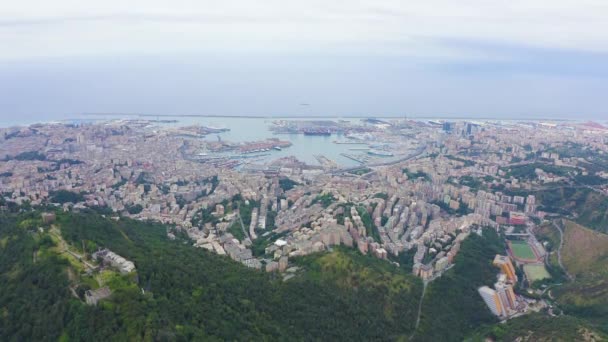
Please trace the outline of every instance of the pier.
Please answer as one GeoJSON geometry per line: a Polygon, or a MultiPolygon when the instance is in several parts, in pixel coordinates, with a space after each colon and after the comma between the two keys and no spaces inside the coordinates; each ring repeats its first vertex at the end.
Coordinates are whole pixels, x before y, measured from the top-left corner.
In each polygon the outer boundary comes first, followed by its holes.
{"type": "Polygon", "coordinates": [[[361,164],[364,164],[365,162],[364,160],[360,159],[354,155],[343,153],[340,154],[340,155],[347,158],[357,162],[361,164]]]}
{"type": "Polygon", "coordinates": [[[328,158],[323,155],[313,155],[314,157],[319,163],[323,168],[334,169],[338,168],[338,164],[334,161],[328,158]]]}

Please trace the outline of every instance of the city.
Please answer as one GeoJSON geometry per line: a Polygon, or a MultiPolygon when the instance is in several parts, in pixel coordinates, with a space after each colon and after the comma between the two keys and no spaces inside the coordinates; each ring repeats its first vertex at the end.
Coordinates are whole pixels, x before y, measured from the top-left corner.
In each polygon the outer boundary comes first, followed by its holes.
{"type": "MultiPolygon", "coordinates": [[[[608,172],[596,158],[608,155],[608,129],[598,123],[492,122],[443,121],[398,119],[394,120],[313,121],[298,121],[299,130],[288,134],[308,134],[329,124],[321,135],[340,134],[341,138],[328,144],[356,144],[384,150],[386,155],[368,158],[357,166],[344,167],[317,151],[311,151],[319,163],[310,165],[293,156],[264,159],[275,150],[289,149],[292,144],[274,137],[259,142],[235,143],[221,139],[221,131],[203,126],[168,127],[159,122],[143,120],[118,120],[77,124],[41,124],[0,129],[0,191],[4,207],[52,205],[66,212],[100,207],[117,221],[122,217],[167,224],[166,238],[173,239],[179,234],[186,233],[193,248],[202,248],[264,272],[279,272],[285,282],[299,273],[292,259],[344,246],[396,265],[407,264],[412,274],[422,279],[425,287],[452,267],[464,240],[471,234],[483,234],[482,227],[489,227],[504,236],[507,248],[492,261],[501,271],[493,288],[481,286],[478,292],[495,316],[505,319],[554,306],[539,296],[547,288],[532,285],[552,278],[545,268],[547,253],[533,232],[561,215],[547,204],[540,203],[533,193],[567,185],[608,196],[608,172]],[[524,271],[518,282],[513,263],[524,271]],[[586,151],[581,156],[560,151],[586,151]],[[210,135],[218,139],[204,139],[210,135]]],[[[281,121],[270,128],[291,127],[289,121],[281,121]]],[[[102,295],[91,303],[109,295],[111,289],[102,287],[102,295]]],[[[98,267],[86,265],[92,271],[98,267]]]]}

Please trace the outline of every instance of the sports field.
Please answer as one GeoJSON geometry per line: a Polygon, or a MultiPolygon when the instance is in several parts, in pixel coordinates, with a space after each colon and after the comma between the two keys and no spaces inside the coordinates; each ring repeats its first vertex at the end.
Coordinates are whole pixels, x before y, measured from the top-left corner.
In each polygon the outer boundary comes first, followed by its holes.
{"type": "Polygon", "coordinates": [[[530,281],[531,282],[547,278],[550,278],[550,275],[545,268],[545,266],[541,264],[528,264],[523,266],[525,274],[530,281]]]}
{"type": "Polygon", "coordinates": [[[534,253],[532,249],[526,242],[516,241],[512,241],[510,242],[512,251],[515,257],[521,259],[533,260],[536,259],[536,255],[534,253]]]}

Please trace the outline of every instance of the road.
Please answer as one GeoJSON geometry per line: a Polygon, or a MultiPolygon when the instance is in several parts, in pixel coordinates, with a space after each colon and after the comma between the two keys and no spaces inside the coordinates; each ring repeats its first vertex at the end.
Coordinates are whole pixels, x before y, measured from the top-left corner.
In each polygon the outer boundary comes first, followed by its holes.
{"type": "Polygon", "coordinates": [[[560,266],[564,271],[570,280],[574,279],[573,278],[568,272],[566,268],[564,266],[562,262],[562,259],[561,252],[564,242],[563,231],[559,224],[558,224],[554,221],[552,221],[553,226],[557,229],[558,229],[560,236],[560,242],[559,246],[557,250],[558,262],[560,266]]]}
{"type": "Polygon", "coordinates": [[[245,230],[245,226],[241,216],[240,217],[240,213],[237,213],[238,219],[239,219],[241,228],[245,236],[248,237],[249,235],[246,229],[245,230]]]}
{"type": "Polygon", "coordinates": [[[423,282],[423,289],[419,302],[419,304],[415,329],[416,330],[418,329],[421,317],[421,313],[423,301],[428,283],[427,281],[423,282]]]}
{"type": "Polygon", "coordinates": [[[424,295],[425,297],[426,288],[429,282],[427,281],[423,281],[423,290],[420,297],[419,301],[419,305],[418,309],[416,322],[414,332],[409,336],[408,340],[411,340],[415,335],[418,329],[421,317],[421,314],[423,301],[424,295]]]}
{"type": "Polygon", "coordinates": [[[328,174],[339,174],[351,171],[353,171],[368,167],[374,167],[387,166],[396,164],[410,160],[418,157],[424,153],[426,146],[422,146],[417,149],[415,153],[411,155],[395,160],[385,162],[365,164],[355,167],[344,168],[336,170],[329,171],[328,174]]]}

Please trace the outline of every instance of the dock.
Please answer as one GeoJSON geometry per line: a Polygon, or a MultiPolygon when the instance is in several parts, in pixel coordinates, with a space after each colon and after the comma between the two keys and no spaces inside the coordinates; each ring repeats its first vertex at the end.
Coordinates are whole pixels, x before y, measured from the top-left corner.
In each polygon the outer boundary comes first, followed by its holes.
{"type": "Polygon", "coordinates": [[[340,154],[340,155],[347,158],[357,162],[361,164],[365,164],[366,161],[363,160],[354,155],[343,153],[340,154]]]}
{"type": "Polygon", "coordinates": [[[368,144],[364,142],[350,141],[342,141],[334,140],[333,143],[338,144],[342,144],[359,145],[366,145],[368,144]]]}
{"type": "Polygon", "coordinates": [[[313,155],[314,157],[319,163],[323,168],[334,169],[338,168],[338,164],[334,161],[328,158],[323,155],[313,155]]]}

